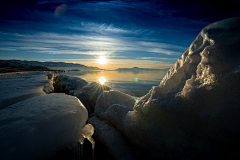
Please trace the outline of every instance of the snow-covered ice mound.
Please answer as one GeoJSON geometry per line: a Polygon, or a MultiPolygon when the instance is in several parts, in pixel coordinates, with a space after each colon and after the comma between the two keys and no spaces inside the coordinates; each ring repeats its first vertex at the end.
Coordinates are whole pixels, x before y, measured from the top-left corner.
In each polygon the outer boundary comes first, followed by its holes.
{"type": "Polygon", "coordinates": [[[126,108],[131,108],[131,101],[127,104],[119,102],[117,97],[123,96],[117,92],[110,102],[114,108],[112,112],[114,116],[108,116],[112,114],[106,108],[110,108],[106,96],[112,96],[105,91],[97,100],[96,111],[102,111],[96,115],[99,119],[103,119],[123,133],[131,143],[147,157],[167,159],[214,159],[226,157],[231,158],[240,157],[238,150],[238,146],[240,142],[240,58],[240,18],[231,18],[213,23],[203,28],[197,37],[190,46],[167,73],[161,82],[159,86],[153,87],[148,94],[144,96],[134,104],[133,110],[126,111],[126,108]],[[119,121],[116,117],[121,117],[119,121]]]}
{"type": "Polygon", "coordinates": [[[94,82],[88,84],[88,82],[83,79],[79,77],[73,77],[66,75],[59,75],[54,78],[53,87],[54,85],[54,91],[57,92],[63,92],[77,97],[84,105],[87,108],[89,115],[93,113],[95,108],[96,102],[99,95],[104,91],[109,91],[111,88],[107,86],[94,82]]]}
{"type": "Polygon", "coordinates": [[[63,92],[68,93],[72,90],[78,90],[82,88],[83,87],[88,84],[88,82],[81,78],[77,77],[73,77],[66,75],[59,75],[54,78],[54,82],[53,84],[55,93],[56,92],[63,92]]]}
{"type": "Polygon", "coordinates": [[[134,97],[131,96],[121,92],[117,91],[109,90],[111,91],[106,91],[104,92],[98,97],[95,108],[95,115],[97,116],[92,116],[88,121],[90,122],[89,123],[93,124],[96,129],[95,134],[98,138],[108,149],[110,153],[114,158],[114,159],[123,160],[128,159],[126,160],[131,160],[136,158],[138,159],[139,157],[134,156],[134,152],[129,144],[129,142],[123,137],[121,133],[123,130],[123,125],[126,114],[128,111],[132,111],[135,101],[134,97]],[[114,127],[111,126],[116,126],[114,127]]]}
{"type": "MultiPolygon", "coordinates": [[[[8,160],[13,159],[29,160],[38,159],[45,159],[55,154],[56,151],[68,142],[78,142],[82,134],[82,130],[85,125],[88,115],[86,108],[82,104],[76,97],[67,95],[63,93],[53,93],[31,98],[30,98],[14,104],[5,108],[0,111],[0,159],[8,160]]],[[[91,133],[84,131],[84,135],[90,140],[93,130],[91,127],[91,133]]]]}
{"type": "Polygon", "coordinates": [[[95,108],[96,102],[98,97],[103,91],[107,91],[111,90],[111,88],[107,86],[94,82],[91,83],[91,84],[84,86],[81,90],[84,96],[87,100],[90,105],[93,111],[95,108]]]}

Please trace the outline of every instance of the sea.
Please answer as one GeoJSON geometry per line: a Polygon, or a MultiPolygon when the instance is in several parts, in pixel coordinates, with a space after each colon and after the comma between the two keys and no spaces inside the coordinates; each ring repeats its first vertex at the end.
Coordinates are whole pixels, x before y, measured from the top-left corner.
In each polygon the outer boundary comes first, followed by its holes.
{"type": "MultiPolygon", "coordinates": [[[[153,86],[158,86],[163,78],[167,71],[117,71],[95,70],[81,70],[79,71],[70,71],[63,73],[57,73],[59,74],[63,74],[71,76],[83,78],[84,79],[90,83],[93,82],[97,82],[105,85],[110,87],[114,90],[117,90],[136,97],[140,97],[145,95],[146,94],[151,90],[153,86]]],[[[71,68],[64,68],[68,70],[71,68]]]]}

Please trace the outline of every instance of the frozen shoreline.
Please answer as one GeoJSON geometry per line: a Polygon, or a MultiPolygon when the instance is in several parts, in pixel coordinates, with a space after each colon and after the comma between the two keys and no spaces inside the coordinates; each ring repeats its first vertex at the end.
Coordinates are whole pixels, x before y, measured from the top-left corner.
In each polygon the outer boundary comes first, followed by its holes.
{"type": "Polygon", "coordinates": [[[5,73],[1,73],[0,76],[1,85],[0,83],[1,92],[0,101],[1,106],[0,109],[2,109],[10,105],[29,98],[42,95],[47,94],[53,91],[52,81],[48,79],[47,79],[43,76],[52,73],[50,72],[37,72],[34,71],[30,72],[23,72],[5,73]]]}
{"type": "MultiPolygon", "coordinates": [[[[119,92],[108,90],[98,96],[96,103],[90,104],[93,115],[89,118],[89,122],[93,124],[96,129],[96,133],[110,150],[115,159],[132,159],[135,155],[132,153],[140,153],[143,159],[150,156],[153,159],[198,159],[239,158],[238,148],[240,131],[240,114],[239,110],[240,98],[240,88],[239,84],[240,78],[240,57],[239,53],[240,47],[240,17],[235,18],[231,18],[216,22],[204,27],[197,37],[190,46],[167,73],[161,82],[159,86],[154,87],[144,96],[134,101],[132,97],[119,92]]],[[[72,90],[70,81],[66,79],[62,83],[70,94],[75,94],[87,102],[91,99],[91,94],[94,90],[84,99],[85,93],[84,89],[72,90]]],[[[82,88],[91,88],[91,84],[87,86],[82,88]]]]}
{"type": "MultiPolygon", "coordinates": [[[[0,143],[0,159],[8,160],[13,159],[48,159],[55,156],[59,149],[68,143],[78,142],[82,134],[87,135],[83,130],[86,123],[88,115],[86,109],[79,100],[75,97],[60,93],[53,93],[53,75],[49,72],[19,72],[17,73],[9,73],[1,74],[0,82],[0,143]]],[[[93,134],[92,130],[89,134],[93,134]]]]}
{"type": "MultiPolygon", "coordinates": [[[[238,146],[240,142],[240,112],[239,108],[240,104],[240,56],[239,52],[240,48],[240,18],[231,18],[210,24],[204,28],[190,46],[167,73],[161,82],[159,86],[154,87],[144,96],[138,99],[137,98],[118,91],[111,90],[111,88],[97,83],[89,83],[80,78],[72,77],[64,75],[59,75],[53,79],[54,90],[75,96],[84,104],[88,111],[88,122],[94,126],[96,138],[104,144],[112,155],[114,159],[144,159],[148,158],[155,159],[209,159],[228,158],[235,159],[240,158],[238,150],[238,146]]],[[[32,79],[25,74],[22,83],[29,79],[30,88],[26,91],[43,94],[42,88],[46,82],[39,79],[32,79]]],[[[8,80],[1,84],[7,89],[8,80]]],[[[19,97],[19,94],[14,93],[12,98],[19,97]]],[[[14,84],[12,90],[18,85],[14,84]]],[[[6,79],[11,79],[11,77],[6,77],[6,79]]],[[[2,111],[9,107],[5,107],[2,111]]]]}

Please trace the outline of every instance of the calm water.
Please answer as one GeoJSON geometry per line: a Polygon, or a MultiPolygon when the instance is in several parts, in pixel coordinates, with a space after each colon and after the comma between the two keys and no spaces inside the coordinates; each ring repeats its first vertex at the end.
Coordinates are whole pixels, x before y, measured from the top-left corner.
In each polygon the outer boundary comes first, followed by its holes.
{"type": "Polygon", "coordinates": [[[166,71],[153,71],[133,72],[129,72],[109,71],[70,71],[66,73],[60,73],[62,74],[66,74],[68,75],[82,78],[89,82],[101,82],[115,90],[118,90],[131,95],[139,97],[145,95],[152,87],[153,86],[158,86],[166,73],[166,71]]]}

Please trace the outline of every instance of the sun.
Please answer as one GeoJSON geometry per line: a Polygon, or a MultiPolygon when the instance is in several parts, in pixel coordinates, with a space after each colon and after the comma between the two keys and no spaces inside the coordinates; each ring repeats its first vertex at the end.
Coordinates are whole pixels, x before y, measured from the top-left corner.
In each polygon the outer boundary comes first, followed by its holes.
{"type": "Polygon", "coordinates": [[[98,63],[102,64],[106,64],[107,60],[105,57],[101,56],[100,58],[99,56],[98,63]]]}
{"type": "Polygon", "coordinates": [[[99,80],[100,84],[104,84],[106,81],[106,80],[103,76],[99,78],[99,80]]]}

